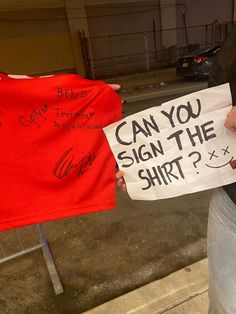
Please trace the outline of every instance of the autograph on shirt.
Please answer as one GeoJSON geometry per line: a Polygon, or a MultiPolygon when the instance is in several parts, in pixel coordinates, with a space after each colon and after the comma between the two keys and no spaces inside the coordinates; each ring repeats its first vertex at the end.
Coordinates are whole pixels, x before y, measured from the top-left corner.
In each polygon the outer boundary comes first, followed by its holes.
{"type": "Polygon", "coordinates": [[[81,159],[77,161],[75,161],[75,154],[74,147],[72,146],[62,154],[58,161],[53,169],[53,175],[58,178],[62,179],[67,176],[72,172],[76,170],[78,176],[80,176],[89,169],[89,168],[92,164],[96,158],[96,155],[89,152],[85,154],[83,154],[81,159]]]}

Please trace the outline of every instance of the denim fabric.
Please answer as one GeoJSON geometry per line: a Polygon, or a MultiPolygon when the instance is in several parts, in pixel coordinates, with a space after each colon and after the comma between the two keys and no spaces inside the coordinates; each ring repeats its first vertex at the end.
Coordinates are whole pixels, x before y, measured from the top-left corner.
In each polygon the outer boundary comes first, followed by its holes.
{"type": "Polygon", "coordinates": [[[220,187],[213,195],[210,204],[208,226],[208,252],[209,274],[209,314],[236,314],[236,206],[232,201],[224,190],[220,187]]]}

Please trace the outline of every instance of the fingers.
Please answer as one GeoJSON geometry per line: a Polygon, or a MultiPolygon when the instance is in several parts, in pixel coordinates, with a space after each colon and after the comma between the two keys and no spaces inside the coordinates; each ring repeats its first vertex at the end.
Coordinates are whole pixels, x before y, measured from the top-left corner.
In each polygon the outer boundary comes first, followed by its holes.
{"type": "Polygon", "coordinates": [[[229,163],[232,169],[236,169],[236,158],[235,160],[231,160],[229,163]]]}
{"type": "Polygon", "coordinates": [[[127,188],[125,182],[121,187],[121,189],[123,192],[127,192],[127,188]]]}
{"type": "Polygon", "coordinates": [[[117,180],[121,178],[123,178],[124,174],[124,172],[119,170],[116,174],[116,178],[117,180]]]}
{"type": "Polygon", "coordinates": [[[226,119],[224,123],[224,126],[229,130],[233,132],[236,132],[236,108],[232,108],[228,113],[226,119]]]}
{"type": "MultiPolygon", "coordinates": [[[[121,85],[117,84],[108,84],[114,91],[118,91],[121,87],[121,85]]],[[[123,104],[127,103],[127,101],[122,99],[122,104],[123,104]]]]}
{"type": "Polygon", "coordinates": [[[117,185],[123,192],[127,192],[127,188],[123,175],[124,177],[124,172],[120,171],[119,170],[116,174],[116,177],[117,185]]]}
{"type": "Polygon", "coordinates": [[[116,178],[117,184],[118,187],[122,188],[125,183],[124,180],[124,176],[123,178],[124,173],[122,171],[118,171],[116,174],[116,178]]]}
{"type": "Polygon", "coordinates": [[[119,84],[107,84],[115,91],[119,90],[121,87],[119,84]]]}
{"type": "Polygon", "coordinates": [[[117,180],[117,186],[121,188],[122,187],[124,183],[124,179],[122,178],[118,179],[117,180]]]}
{"type": "Polygon", "coordinates": [[[234,127],[227,123],[224,124],[224,125],[226,128],[232,132],[236,132],[236,126],[234,127]]]}

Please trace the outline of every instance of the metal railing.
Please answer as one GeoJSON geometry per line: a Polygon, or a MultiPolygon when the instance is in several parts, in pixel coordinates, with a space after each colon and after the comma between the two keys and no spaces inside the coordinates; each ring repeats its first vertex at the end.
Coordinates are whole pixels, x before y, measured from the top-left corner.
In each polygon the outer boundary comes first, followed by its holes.
{"type": "Polygon", "coordinates": [[[36,227],[38,231],[31,229],[35,227],[30,227],[28,234],[28,240],[27,238],[27,234],[25,234],[25,240],[23,235],[20,230],[24,229],[25,231],[26,228],[10,230],[11,231],[2,232],[0,235],[0,249],[1,255],[0,260],[0,264],[2,264],[15,259],[19,257],[37,250],[42,249],[43,254],[48,270],[53,286],[55,294],[59,294],[63,292],[63,288],[58,274],[56,269],[52,255],[49,247],[47,237],[42,224],[38,224],[36,227]],[[29,238],[31,241],[33,236],[33,240],[39,242],[38,244],[29,244],[29,238]]]}
{"type": "Polygon", "coordinates": [[[87,69],[87,77],[96,78],[108,76],[113,76],[135,72],[148,71],[152,69],[174,65],[179,56],[183,55],[197,48],[202,48],[222,43],[227,35],[232,26],[232,22],[219,23],[215,22],[209,24],[186,27],[182,27],[159,30],[131,33],[117,34],[105,36],[86,38],[81,33],[81,40],[83,53],[87,69]]]}

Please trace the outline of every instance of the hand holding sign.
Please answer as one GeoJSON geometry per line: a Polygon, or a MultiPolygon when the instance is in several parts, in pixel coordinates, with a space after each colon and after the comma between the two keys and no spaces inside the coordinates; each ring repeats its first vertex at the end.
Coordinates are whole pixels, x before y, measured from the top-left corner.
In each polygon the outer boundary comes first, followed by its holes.
{"type": "Polygon", "coordinates": [[[117,185],[123,192],[127,192],[127,188],[126,183],[124,179],[124,172],[122,171],[118,171],[116,174],[117,185]]]}
{"type": "Polygon", "coordinates": [[[225,126],[225,127],[234,132],[236,132],[236,108],[232,108],[232,109],[227,115],[227,117],[224,124],[225,126]]]}
{"type": "MultiPolygon", "coordinates": [[[[229,84],[220,86],[193,93],[165,104],[161,107],[154,107],[131,116],[104,129],[109,142],[121,171],[124,171],[128,191],[132,199],[144,199],[151,200],[176,196],[219,186],[236,181],[236,177],[231,168],[226,166],[233,160],[236,149],[236,144],[232,134],[223,128],[223,119],[226,115],[231,105],[231,97],[229,84]]],[[[124,187],[120,176],[117,181],[124,187]]]]}
{"type": "MultiPolygon", "coordinates": [[[[236,108],[233,108],[227,115],[227,117],[224,124],[226,128],[228,128],[230,131],[235,132],[236,132],[236,108]]],[[[230,162],[230,166],[233,168],[231,169],[236,169],[236,159],[235,159],[231,161],[230,162]]]]}

